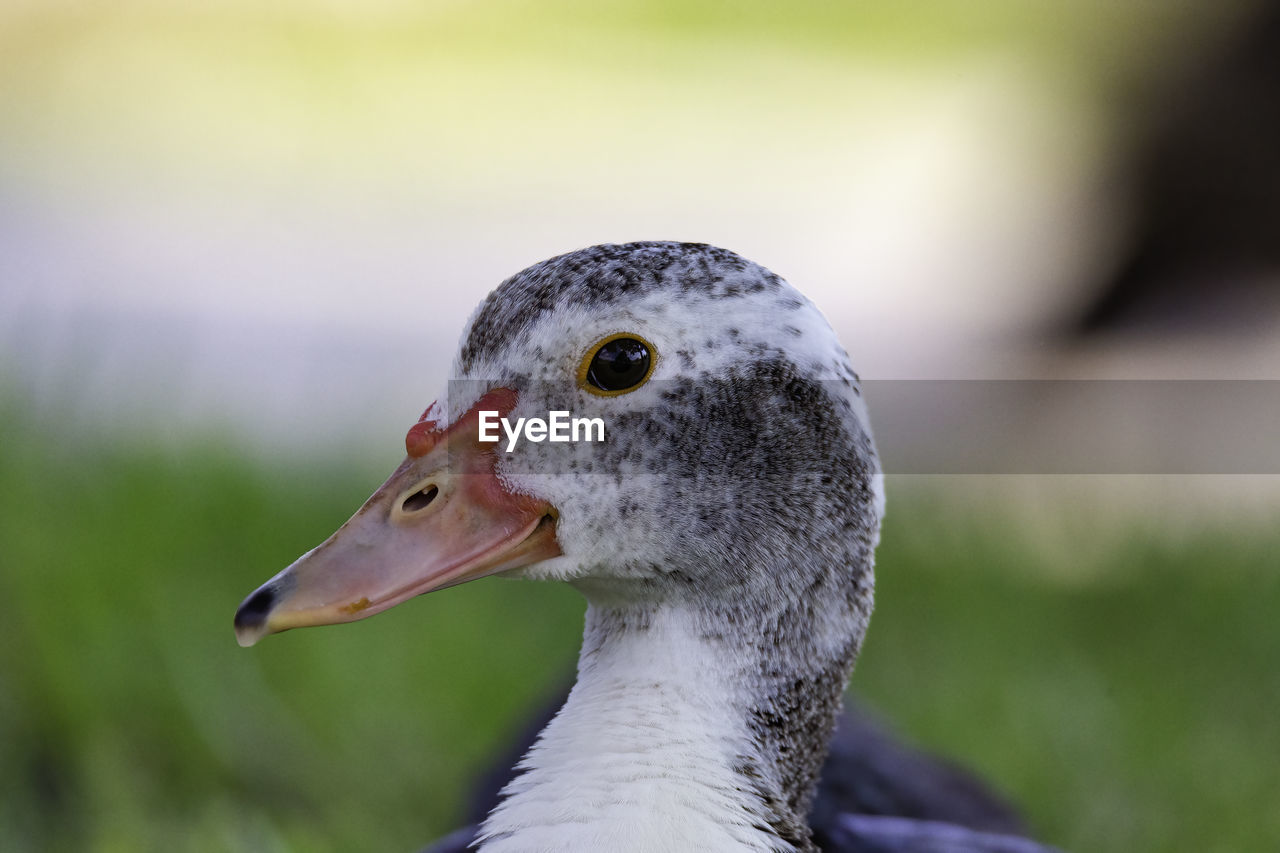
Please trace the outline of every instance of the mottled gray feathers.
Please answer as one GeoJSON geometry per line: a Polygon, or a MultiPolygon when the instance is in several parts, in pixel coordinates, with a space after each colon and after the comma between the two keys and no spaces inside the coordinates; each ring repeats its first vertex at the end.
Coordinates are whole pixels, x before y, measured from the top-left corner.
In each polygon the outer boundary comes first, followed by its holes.
{"type": "Polygon", "coordinates": [[[495,357],[515,334],[547,313],[572,305],[591,306],[634,299],[668,287],[677,291],[697,288],[702,294],[726,298],[782,288],[778,276],[732,252],[706,244],[667,242],[635,242],[599,245],[575,251],[543,261],[507,279],[485,299],[475,317],[460,355],[460,365],[467,371],[480,359],[495,357]]]}

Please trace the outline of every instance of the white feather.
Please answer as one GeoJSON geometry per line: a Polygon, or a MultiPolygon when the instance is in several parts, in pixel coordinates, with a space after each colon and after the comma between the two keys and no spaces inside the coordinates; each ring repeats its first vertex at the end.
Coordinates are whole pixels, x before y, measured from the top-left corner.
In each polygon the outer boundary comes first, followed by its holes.
{"type": "Polygon", "coordinates": [[[778,851],[781,841],[765,829],[752,798],[741,789],[744,778],[731,770],[736,758],[750,748],[737,733],[740,725],[725,711],[742,705],[740,690],[728,682],[715,649],[699,638],[693,619],[684,610],[655,610],[652,623],[641,633],[621,633],[597,650],[584,651],[577,682],[566,704],[521,764],[528,769],[507,788],[508,797],[483,824],[481,853],[529,853],[533,851],[659,853],[674,851],[778,851]]]}

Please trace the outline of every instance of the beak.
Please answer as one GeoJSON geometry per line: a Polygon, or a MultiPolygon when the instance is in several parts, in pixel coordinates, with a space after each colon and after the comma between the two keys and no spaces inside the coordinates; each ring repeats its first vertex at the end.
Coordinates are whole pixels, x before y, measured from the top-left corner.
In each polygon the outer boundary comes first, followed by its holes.
{"type": "Polygon", "coordinates": [[[234,618],[239,645],[251,646],[265,635],[299,627],[354,621],[381,612],[413,596],[549,559],[562,553],[555,537],[556,510],[544,500],[511,492],[499,481],[496,470],[498,444],[479,442],[478,414],[482,409],[507,415],[515,406],[516,392],[502,388],[489,391],[460,420],[446,427],[431,418],[434,404],[406,436],[408,457],[352,518],[328,539],[260,587],[241,604],[234,618]]]}

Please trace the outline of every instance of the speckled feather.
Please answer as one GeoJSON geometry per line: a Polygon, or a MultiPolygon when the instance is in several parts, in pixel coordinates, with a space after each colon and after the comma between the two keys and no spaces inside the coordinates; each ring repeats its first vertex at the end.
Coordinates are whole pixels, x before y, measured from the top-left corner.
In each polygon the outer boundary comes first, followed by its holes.
{"type": "MultiPolygon", "coordinates": [[[[615,305],[660,292],[671,294],[690,293],[715,300],[739,298],[744,295],[790,290],[776,275],[732,252],[700,243],[639,242],[619,245],[599,245],[552,258],[535,265],[508,279],[483,301],[464,336],[457,365],[465,372],[482,358],[501,358],[509,342],[548,315],[564,310],[566,304],[589,308],[615,305]]],[[[801,306],[793,291],[779,305],[801,306]]]]}

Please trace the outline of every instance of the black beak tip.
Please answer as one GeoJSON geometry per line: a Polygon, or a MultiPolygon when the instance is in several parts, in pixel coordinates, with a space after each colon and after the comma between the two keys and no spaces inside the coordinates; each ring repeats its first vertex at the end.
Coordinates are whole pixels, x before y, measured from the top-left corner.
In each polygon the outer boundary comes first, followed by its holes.
{"type": "Polygon", "coordinates": [[[265,628],[268,616],[277,597],[271,586],[267,585],[254,592],[240,605],[235,614],[234,623],[237,638],[241,645],[250,646],[266,633],[265,628]]]}

